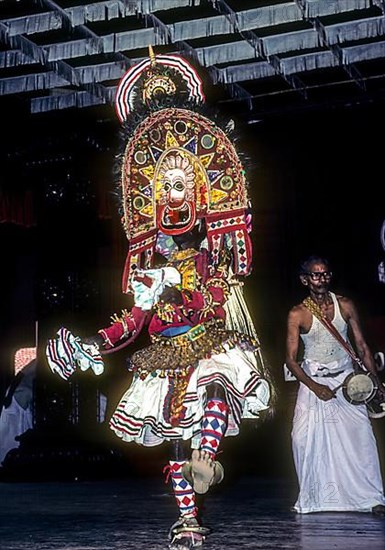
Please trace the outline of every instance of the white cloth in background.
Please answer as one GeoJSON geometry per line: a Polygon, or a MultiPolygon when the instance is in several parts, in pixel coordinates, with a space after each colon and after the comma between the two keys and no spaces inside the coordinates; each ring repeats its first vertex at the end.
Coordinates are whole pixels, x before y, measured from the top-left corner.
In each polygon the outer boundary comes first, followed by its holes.
{"type": "Polygon", "coordinates": [[[36,374],[36,361],[34,360],[26,366],[16,375],[13,384],[18,383],[12,388],[12,383],[6,393],[4,406],[1,410],[0,419],[0,466],[10,450],[18,447],[21,443],[15,439],[28,430],[33,428],[33,417],[32,410],[33,404],[34,382],[36,374]],[[10,393],[12,393],[12,397],[9,401],[10,393]]]}
{"type": "Polygon", "coordinates": [[[0,417],[0,465],[1,465],[7,454],[12,448],[16,448],[21,444],[15,438],[33,427],[32,412],[30,405],[25,409],[18,404],[17,400],[13,396],[11,403],[7,408],[3,408],[0,417]]]}

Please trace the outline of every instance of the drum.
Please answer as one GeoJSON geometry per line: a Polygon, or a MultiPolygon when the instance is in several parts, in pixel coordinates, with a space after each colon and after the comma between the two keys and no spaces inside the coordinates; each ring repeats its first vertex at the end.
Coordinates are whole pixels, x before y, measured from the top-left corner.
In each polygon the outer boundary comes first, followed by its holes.
{"type": "Polygon", "coordinates": [[[344,381],[342,388],[343,395],[348,402],[354,405],[360,405],[365,404],[367,407],[368,413],[371,418],[381,418],[385,416],[385,402],[378,388],[378,385],[374,377],[371,373],[364,371],[362,372],[349,374],[344,381]]]}

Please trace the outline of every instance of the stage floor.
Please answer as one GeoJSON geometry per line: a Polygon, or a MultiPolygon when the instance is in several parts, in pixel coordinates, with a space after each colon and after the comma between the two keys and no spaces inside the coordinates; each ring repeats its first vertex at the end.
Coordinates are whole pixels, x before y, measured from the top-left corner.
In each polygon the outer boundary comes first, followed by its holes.
{"type": "MultiPolygon", "coordinates": [[[[162,479],[137,477],[132,479],[97,481],[49,482],[0,482],[0,550],[162,550],[168,548],[167,530],[177,517],[177,509],[170,488],[162,479]]],[[[203,504],[204,523],[214,531],[205,539],[204,550],[273,549],[319,550],[341,549],[348,550],[385,550],[385,520],[361,513],[325,513],[298,515],[290,511],[296,491],[295,485],[286,479],[244,476],[218,486],[207,495],[203,504]]]]}

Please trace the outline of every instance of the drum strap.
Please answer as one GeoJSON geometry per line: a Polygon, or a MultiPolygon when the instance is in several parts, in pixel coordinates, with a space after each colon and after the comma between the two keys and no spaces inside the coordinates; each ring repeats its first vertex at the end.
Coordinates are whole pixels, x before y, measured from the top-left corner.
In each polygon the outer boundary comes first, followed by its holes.
{"type": "Polygon", "coordinates": [[[337,329],[329,319],[325,316],[320,307],[311,297],[308,297],[303,300],[303,303],[307,308],[335,338],[344,349],[350,356],[355,364],[357,364],[361,369],[366,370],[365,366],[361,360],[356,354],[351,346],[342,336],[337,329]]]}

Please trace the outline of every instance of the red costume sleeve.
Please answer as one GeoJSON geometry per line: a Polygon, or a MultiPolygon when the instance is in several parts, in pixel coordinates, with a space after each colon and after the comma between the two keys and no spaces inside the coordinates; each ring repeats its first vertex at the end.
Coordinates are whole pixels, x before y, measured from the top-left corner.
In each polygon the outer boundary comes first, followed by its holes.
{"type": "Polygon", "coordinates": [[[144,318],[148,313],[135,306],[129,312],[125,310],[122,313],[121,317],[113,316],[113,322],[109,327],[101,329],[97,332],[105,339],[105,348],[108,349],[112,348],[116,343],[134,335],[135,331],[139,334],[142,327],[144,318]]]}

